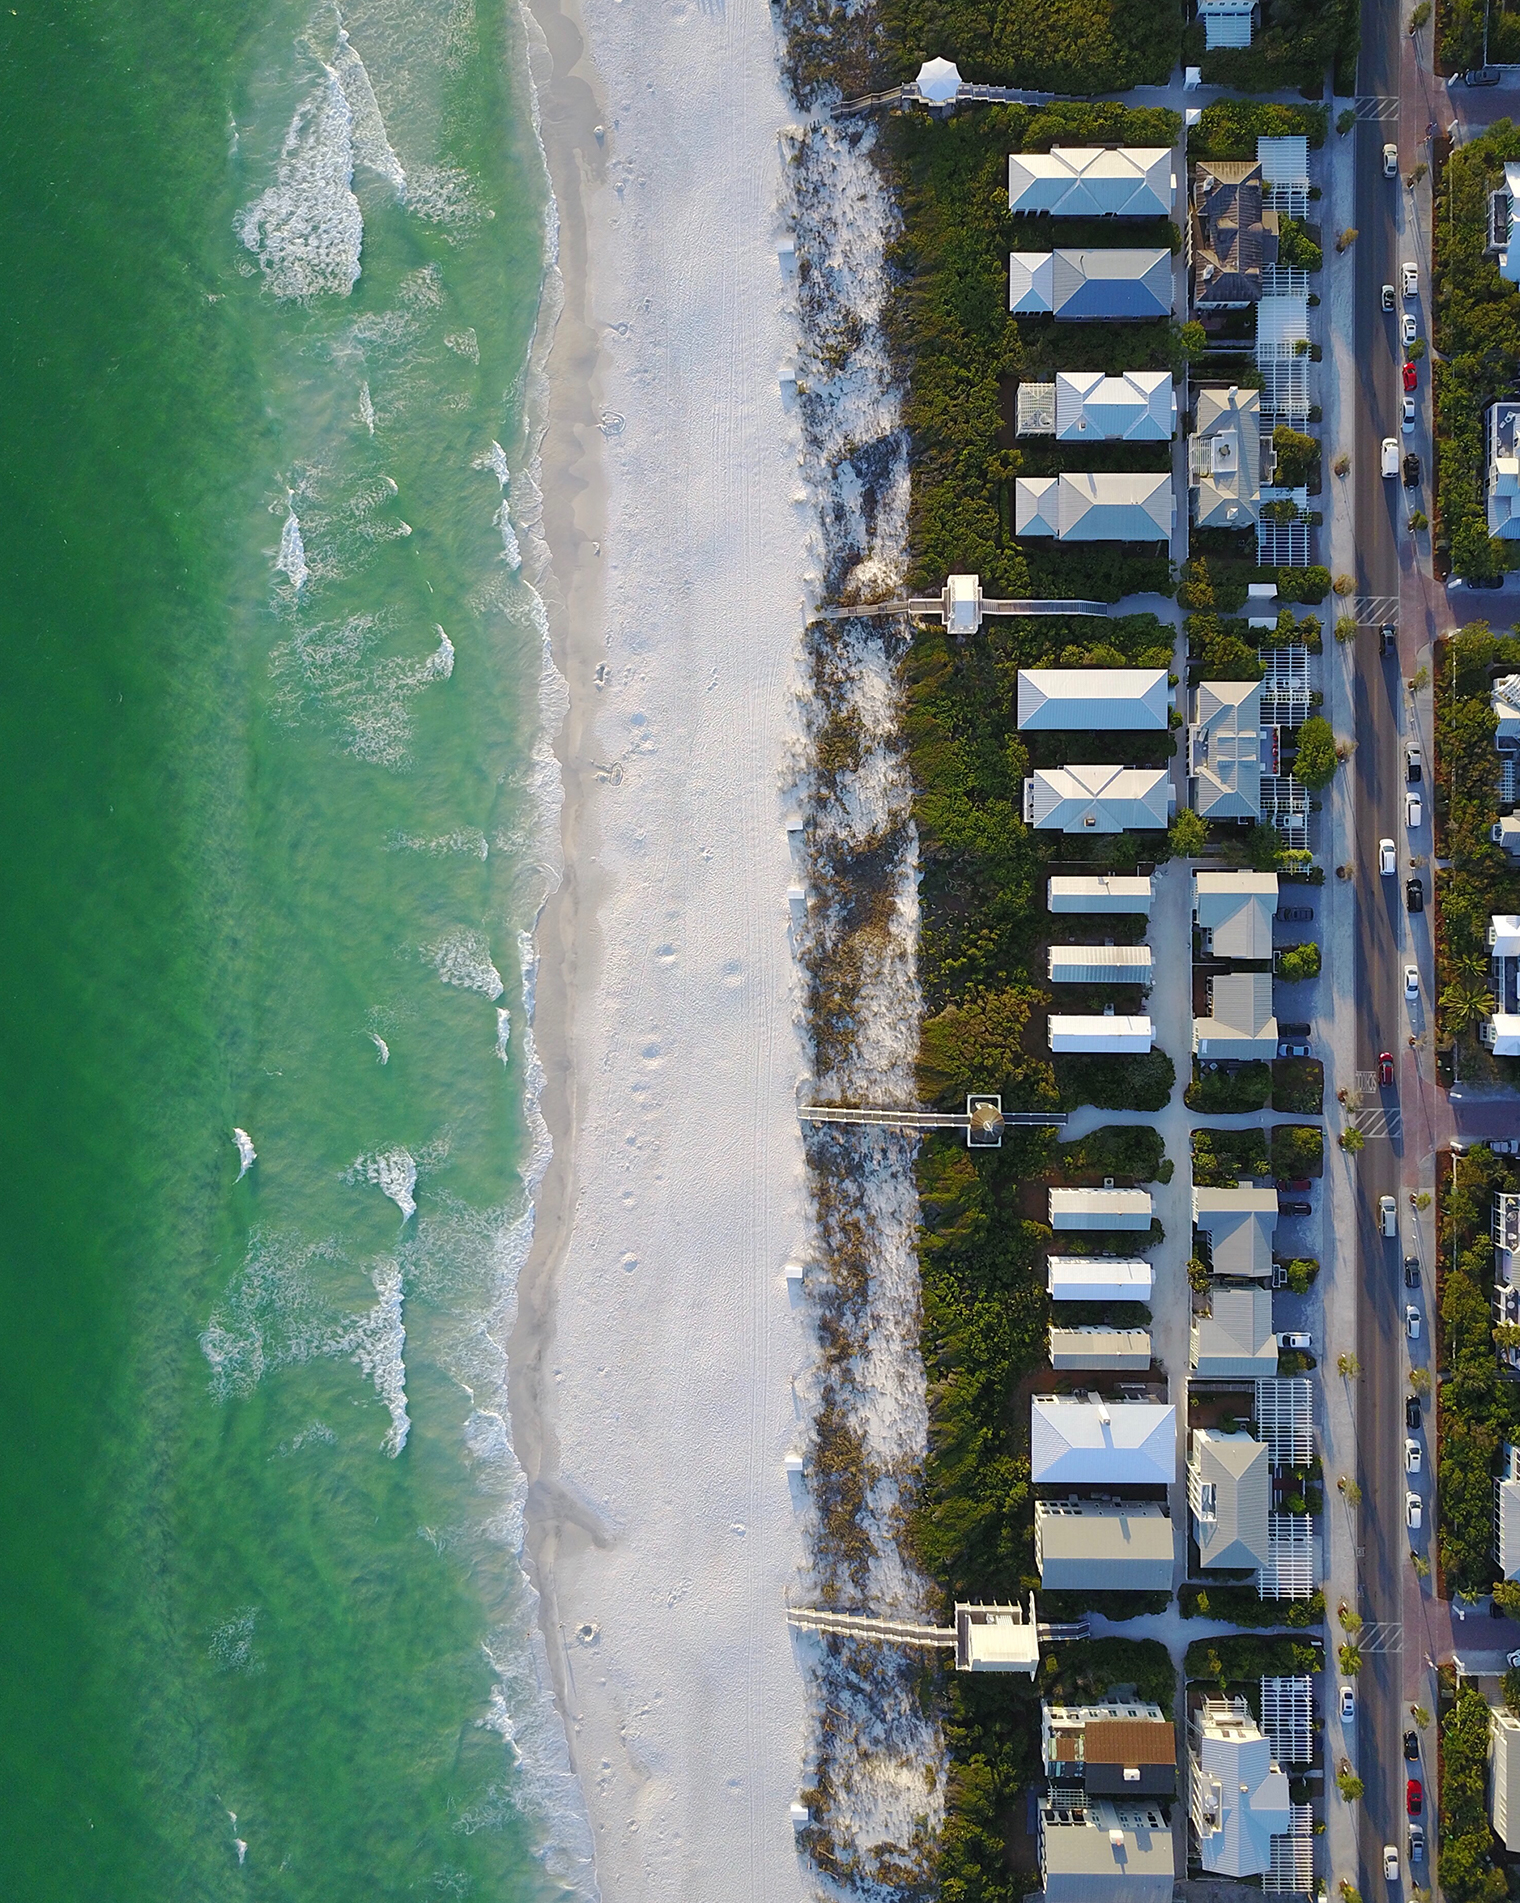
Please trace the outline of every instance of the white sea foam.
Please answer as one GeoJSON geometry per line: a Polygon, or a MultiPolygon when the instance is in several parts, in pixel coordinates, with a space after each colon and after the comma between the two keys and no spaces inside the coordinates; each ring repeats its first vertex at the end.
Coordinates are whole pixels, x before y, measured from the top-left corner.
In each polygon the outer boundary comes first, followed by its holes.
{"type": "Polygon", "coordinates": [[[496,1052],[500,1060],[504,1065],[509,1062],[510,1050],[511,1012],[505,1007],[497,1007],[497,1025],[496,1052]]]}
{"type": "Polygon", "coordinates": [[[352,112],[337,74],[330,67],[297,109],[284,140],[275,182],[235,216],[235,229],[244,246],[255,255],[270,292],[283,299],[324,294],[348,295],[359,275],[363,233],[361,210],[351,187],[354,154],[352,112]]]}
{"type": "Polygon", "coordinates": [[[247,1133],[240,1128],[234,1127],[232,1134],[240,1159],[240,1169],[236,1180],[241,1181],[256,1159],[256,1151],[247,1133]]]}
{"type": "Polygon", "coordinates": [[[375,1032],[369,1032],[368,1035],[376,1048],[379,1062],[382,1066],[388,1064],[389,1058],[389,1047],[385,1039],[375,1032]]]}
{"type": "Polygon", "coordinates": [[[430,856],[463,855],[486,859],[490,851],[490,844],[483,831],[477,828],[460,828],[443,835],[414,835],[398,830],[388,837],[387,846],[389,850],[419,852],[430,856]]]}
{"type": "Polygon", "coordinates": [[[493,1000],[500,996],[505,986],[491,959],[489,941],[478,931],[460,930],[425,948],[425,955],[433,964],[443,982],[480,993],[493,1000]]]}
{"type": "Polygon", "coordinates": [[[378,1300],[375,1307],[359,1320],[353,1333],[350,1359],[373,1380],[374,1388],[389,1412],[391,1425],[383,1443],[383,1451],[394,1459],[404,1448],[409,1432],[404,1355],[406,1337],[403,1316],[403,1277],[398,1263],[386,1259],[374,1265],[371,1274],[378,1300]]]}
{"type": "Polygon", "coordinates": [[[501,445],[493,439],[487,451],[474,458],[473,467],[491,472],[497,478],[503,497],[492,521],[502,535],[504,557],[509,567],[520,570],[522,563],[521,547],[511,517],[509,498],[511,474],[507,456],[501,445]]]}
{"type": "Polygon", "coordinates": [[[219,1671],[251,1675],[262,1671],[263,1666],[254,1653],[254,1637],[259,1614],[259,1608],[251,1607],[240,1610],[212,1632],[208,1646],[208,1656],[219,1671]]]}
{"type": "Polygon", "coordinates": [[[461,331],[446,333],[443,340],[447,348],[470,361],[478,364],[480,357],[478,337],[474,328],[467,328],[461,331]]]}
{"type": "Polygon", "coordinates": [[[344,94],[350,113],[353,162],[388,180],[401,200],[406,198],[406,176],[387,136],[381,113],[367,72],[345,29],[340,24],[333,60],[333,69],[344,94]]]}
{"type": "Polygon", "coordinates": [[[337,1443],[337,1435],[327,1424],[319,1420],[314,1420],[305,1428],[277,1447],[277,1454],[282,1457],[289,1457],[299,1452],[308,1445],[332,1445],[337,1443]]]}
{"type": "Polygon", "coordinates": [[[275,716],[291,725],[313,713],[337,729],[348,751],[369,762],[399,769],[409,763],[412,727],[410,702],[420,690],[451,677],[456,651],[442,627],[434,627],[439,642],[433,652],[421,659],[375,652],[390,624],[378,614],[359,614],[340,622],[303,626],[270,653],[270,671],[275,687],[271,705],[275,716]]]}
{"type": "Polygon", "coordinates": [[[409,1220],[416,1210],[414,1191],[418,1175],[416,1159],[402,1146],[392,1146],[383,1150],[361,1154],[344,1174],[344,1182],[352,1184],[364,1182],[377,1186],[401,1210],[403,1221],[409,1220]]]}
{"type": "Polygon", "coordinates": [[[361,381],[359,395],[359,419],[365,426],[369,434],[372,438],[375,432],[376,417],[368,380],[361,381]]]}
{"type": "Polygon", "coordinates": [[[413,168],[409,183],[408,204],[415,215],[424,221],[455,231],[462,231],[495,215],[483,201],[477,181],[468,173],[458,168],[442,165],[421,165],[413,168]]]}
{"type": "Polygon", "coordinates": [[[306,580],[309,573],[299,518],[292,507],[287,514],[282,529],[280,547],[276,562],[276,572],[283,572],[289,580],[293,589],[299,592],[306,580]]]}

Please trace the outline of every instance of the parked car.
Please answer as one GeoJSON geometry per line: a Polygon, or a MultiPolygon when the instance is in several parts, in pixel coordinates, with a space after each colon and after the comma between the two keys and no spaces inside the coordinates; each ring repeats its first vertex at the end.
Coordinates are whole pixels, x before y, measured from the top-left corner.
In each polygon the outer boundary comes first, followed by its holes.
{"type": "Polygon", "coordinates": [[[1383,1852],[1383,1867],[1385,1879],[1391,1883],[1397,1883],[1400,1878],[1400,1867],[1399,1856],[1396,1846],[1385,1844],[1383,1852]]]}
{"type": "Polygon", "coordinates": [[[1396,653],[1396,627],[1392,624],[1383,624],[1380,630],[1380,656],[1385,658],[1396,653]]]}
{"type": "Polygon", "coordinates": [[[1312,1214],[1312,1204],[1307,1201],[1279,1201],[1279,1214],[1291,1216],[1308,1216],[1312,1214]]]}
{"type": "Polygon", "coordinates": [[[1407,488],[1417,488],[1421,482],[1422,468],[1419,456],[1412,452],[1406,452],[1403,458],[1402,467],[1403,485],[1407,488]]]}
{"type": "Polygon", "coordinates": [[[1403,1753],[1406,1761],[1416,1761],[1419,1757],[1420,1751],[1418,1735],[1416,1731],[1412,1730],[1403,1733],[1403,1753]]]}
{"type": "Polygon", "coordinates": [[[1395,290],[1392,284],[1383,284],[1381,294],[1381,304],[1384,312],[1393,312],[1395,308],[1395,290]]]}
{"type": "Polygon", "coordinates": [[[1314,919],[1313,907],[1295,906],[1279,907],[1275,915],[1278,920],[1284,922],[1308,922],[1314,919]]]}
{"type": "Polygon", "coordinates": [[[1378,1077],[1380,1087],[1388,1087],[1394,1084],[1394,1065],[1391,1052],[1384,1051],[1379,1054],[1378,1061],[1378,1077]]]}
{"type": "Polygon", "coordinates": [[[1515,1138],[1505,1139],[1498,1138],[1489,1140],[1488,1146],[1491,1152],[1496,1155],[1520,1155],[1520,1139],[1515,1138]]]}
{"type": "Polygon", "coordinates": [[[1406,826],[1410,831],[1418,830],[1422,823],[1422,808],[1421,795],[1410,790],[1405,797],[1406,826]]]}
{"type": "Polygon", "coordinates": [[[1278,1344],[1279,1352],[1288,1351],[1310,1352],[1312,1347],[1311,1336],[1306,1332],[1287,1332],[1278,1335],[1278,1344]]]}
{"type": "Polygon", "coordinates": [[[1416,424],[1417,416],[1415,400],[1411,395],[1403,398],[1401,417],[1401,431],[1407,434],[1413,431],[1416,424]]]}
{"type": "Polygon", "coordinates": [[[1416,1257],[1411,1256],[1404,1259],[1404,1284],[1407,1289],[1418,1289],[1421,1285],[1421,1271],[1419,1262],[1416,1257]]]}
{"type": "Polygon", "coordinates": [[[1391,142],[1383,144],[1382,157],[1383,177],[1388,178],[1397,177],[1399,165],[1398,150],[1397,145],[1391,142]]]}
{"type": "Polygon", "coordinates": [[[1401,274],[1403,296],[1407,299],[1417,297],[1419,293],[1419,280],[1417,266],[1412,262],[1403,262],[1401,274]]]}
{"type": "Polygon", "coordinates": [[[1411,1865],[1422,1864],[1425,1856],[1425,1840],[1423,1826],[1412,1822],[1409,1827],[1409,1857],[1411,1865]]]}
{"type": "Polygon", "coordinates": [[[1406,1787],[1406,1812],[1411,1817],[1417,1817],[1421,1814],[1423,1806],[1423,1786],[1418,1778],[1409,1778],[1406,1787]]]}
{"type": "Polygon", "coordinates": [[[1406,1472],[1414,1474],[1421,1471],[1422,1456],[1419,1442],[1411,1438],[1406,1438],[1405,1449],[1405,1460],[1406,1472]]]}
{"type": "Polygon", "coordinates": [[[1411,744],[1406,747],[1406,781],[1411,784],[1421,783],[1422,778],[1422,751],[1419,745],[1411,744]]]}
{"type": "Polygon", "coordinates": [[[1311,1180],[1306,1178],[1289,1179],[1277,1178],[1275,1184],[1279,1191],[1287,1191],[1295,1193],[1308,1193],[1311,1189],[1311,1180]]]}
{"type": "Polygon", "coordinates": [[[1339,1706],[1340,1716],[1343,1723],[1353,1722],[1355,1717],[1355,1700],[1353,1687],[1348,1684],[1342,1684],[1340,1688],[1339,1706]]]}
{"type": "Polygon", "coordinates": [[[1416,340],[1417,332],[1417,319],[1413,313],[1404,313],[1401,318],[1400,327],[1402,343],[1407,347],[1416,340]]]}
{"type": "Polygon", "coordinates": [[[1463,83],[1470,87],[1483,88],[1496,86],[1500,83],[1501,73],[1497,67],[1485,66],[1465,70],[1462,75],[1463,83]]]}
{"type": "Polygon", "coordinates": [[[1422,1508],[1419,1496],[1412,1492],[1406,1492],[1406,1523],[1409,1528],[1418,1530],[1422,1525],[1422,1508]]]}
{"type": "Polygon", "coordinates": [[[1407,394],[1414,392],[1417,387],[1417,364],[1413,361],[1406,360],[1402,367],[1402,383],[1403,391],[1407,394]]]}
{"type": "Polygon", "coordinates": [[[1296,1042],[1280,1041],[1278,1045],[1277,1054],[1279,1058],[1308,1058],[1311,1054],[1311,1046],[1304,1042],[1296,1042]]]}
{"type": "Polygon", "coordinates": [[[1421,1329],[1421,1320],[1419,1308],[1412,1304],[1406,1304],[1405,1311],[1405,1324],[1407,1337],[1412,1340],[1419,1340],[1421,1329]]]}
{"type": "Polygon", "coordinates": [[[1311,1036],[1312,1028],[1310,1022],[1279,1022],[1279,1032],[1281,1036],[1292,1038],[1305,1037],[1311,1036]]]}
{"type": "Polygon", "coordinates": [[[1406,1398],[1405,1411],[1406,1427],[1413,1431],[1418,1431],[1421,1424],[1421,1409],[1418,1397],[1410,1396],[1406,1398]]]}
{"type": "Polygon", "coordinates": [[[1385,836],[1378,841],[1378,868],[1380,876],[1391,877],[1396,874],[1396,848],[1393,839],[1385,836]]]}
{"type": "Polygon", "coordinates": [[[1398,475],[1399,467],[1399,449],[1397,439],[1391,436],[1383,439],[1381,447],[1381,473],[1384,478],[1391,479],[1398,475]]]}
{"type": "Polygon", "coordinates": [[[1424,908],[1423,885],[1418,877],[1411,877],[1406,884],[1406,900],[1407,910],[1411,913],[1422,913],[1424,908]]]}
{"type": "Polygon", "coordinates": [[[1417,966],[1407,964],[1404,970],[1404,995],[1407,1001],[1417,1000],[1419,996],[1419,974],[1417,966]]]}
{"type": "Polygon", "coordinates": [[[1390,1195],[1384,1195],[1379,1198],[1379,1213],[1381,1234],[1387,1239],[1396,1236],[1397,1222],[1395,1199],[1390,1195]]]}

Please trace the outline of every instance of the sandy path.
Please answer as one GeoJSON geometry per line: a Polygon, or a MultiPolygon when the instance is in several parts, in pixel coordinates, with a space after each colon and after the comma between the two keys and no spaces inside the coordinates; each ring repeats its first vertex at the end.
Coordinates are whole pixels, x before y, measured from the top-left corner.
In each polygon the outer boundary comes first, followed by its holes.
{"type": "Polygon", "coordinates": [[[778,128],[787,121],[765,0],[705,10],[592,0],[583,21],[589,60],[565,16],[538,11],[557,71],[544,96],[545,135],[562,210],[567,301],[545,472],[545,524],[560,581],[556,636],[573,701],[565,738],[567,884],[543,922],[539,1033],[549,1078],[543,1101],[556,1146],[514,1349],[514,1437],[531,1481],[530,1534],[550,1646],[590,1812],[604,1897],[790,1898],[801,1888],[787,1807],[796,1792],[804,1712],[782,1612],[801,1549],[781,1460],[799,1436],[790,1380],[807,1355],[781,1272],[805,1237],[801,1146],[792,1105],[800,1068],[785,895],[792,877],[781,802],[807,525],[794,501],[798,445],[775,374],[793,338],[777,256],[778,128]],[[598,494],[593,416],[605,413],[605,496],[598,494]],[[606,126],[604,144],[584,136],[590,111],[606,126]]]}

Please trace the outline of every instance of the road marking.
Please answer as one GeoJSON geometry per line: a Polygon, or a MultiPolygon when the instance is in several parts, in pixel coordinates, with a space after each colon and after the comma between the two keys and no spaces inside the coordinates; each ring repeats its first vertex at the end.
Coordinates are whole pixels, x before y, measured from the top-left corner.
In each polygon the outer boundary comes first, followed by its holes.
{"type": "Polygon", "coordinates": [[[1403,1135],[1400,1109],[1385,1110],[1379,1107],[1356,1113],[1355,1124],[1364,1138],[1370,1140],[1385,1139],[1396,1141],[1403,1135]]]}
{"type": "Polygon", "coordinates": [[[1398,96],[1364,96],[1355,101],[1357,120],[1377,123],[1397,122],[1400,103],[1398,96]]]}
{"type": "Polygon", "coordinates": [[[1358,597],[1356,603],[1356,618],[1359,625],[1380,628],[1385,625],[1398,626],[1400,601],[1398,596],[1358,597]]]}
{"type": "Polygon", "coordinates": [[[1379,1654],[1393,1656],[1403,1656],[1403,1623],[1396,1621],[1372,1621],[1365,1623],[1354,1639],[1355,1646],[1365,1656],[1379,1654]]]}
{"type": "Polygon", "coordinates": [[[1378,1088],[1377,1070],[1357,1070],[1356,1075],[1356,1089],[1358,1093],[1375,1093],[1378,1088]]]}

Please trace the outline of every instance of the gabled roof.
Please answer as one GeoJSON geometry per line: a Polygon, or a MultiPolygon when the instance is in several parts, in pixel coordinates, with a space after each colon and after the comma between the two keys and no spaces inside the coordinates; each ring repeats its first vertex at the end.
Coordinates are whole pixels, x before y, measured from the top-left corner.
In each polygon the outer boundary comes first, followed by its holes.
{"type": "Polygon", "coordinates": [[[1212,950],[1215,957],[1262,960],[1272,956],[1272,926],[1278,898],[1278,881],[1276,873],[1235,872],[1221,873],[1198,871],[1194,873],[1194,916],[1199,927],[1212,933],[1212,950]]]}
{"type": "Polygon", "coordinates": [[[1520,1850],[1520,1720],[1506,1708],[1490,1706],[1489,1760],[1490,1764],[1490,1815],[1495,1830],[1508,1851],[1520,1850]]]}
{"type": "Polygon", "coordinates": [[[1205,1872],[1239,1877],[1266,1874],[1271,1866],[1271,1837],[1291,1832],[1291,1811],[1288,1778],[1272,1757],[1270,1742],[1263,1736],[1242,1700],[1209,1700],[1194,1720],[1197,1758],[1194,1765],[1193,1813],[1200,1844],[1200,1858],[1205,1872]]]}
{"type": "Polygon", "coordinates": [[[1194,782],[1194,807],[1206,818],[1260,818],[1261,746],[1260,730],[1261,682],[1200,682],[1193,695],[1193,717],[1187,735],[1188,774],[1194,782]]]}
{"type": "Polygon", "coordinates": [[[1160,830],[1168,825],[1175,797],[1170,777],[1163,769],[1136,769],[1103,764],[1076,764],[1063,768],[1039,769],[1023,783],[1023,818],[1036,829],[1103,834],[1132,830],[1160,830]]]}
{"type": "MultiPolygon", "coordinates": [[[[1171,1590],[1175,1548],[1174,1525],[1158,1501],[1121,1503],[1074,1500],[1069,1502],[1037,1500],[1035,1504],[1035,1551],[1043,1587],[1047,1590],[1171,1590]]],[[[1146,1762],[1175,1760],[1146,1758],[1146,1762]]]]}
{"type": "Polygon", "coordinates": [[[1272,976],[1268,973],[1221,973],[1210,980],[1211,1016],[1194,1019],[1194,1052],[1200,1056],[1218,1059],[1273,1059],[1277,1053],[1277,1023],[1273,1010],[1272,976]]]}
{"type": "Polygon", "coordinates": [[[1148,945],[1109,945],[1053,945],[1048,948],[1048,975],[1052,983],[1130,983],[1150,986],[1153,974],[1152,952],[1148,945]]]}
{"type": "MultiPolygon", "coordinates": [[[[1506,1580],[1520,1579],[1520,1450],[1507,1443],[1504,1448],[1504,1466],[1500,1476],[1494,1481],[1496,1500],[1497,1556],[1502,1574],[1506,1580]]],[[[1516,1825],[1520,1827],[1520,1813],[1517,1813],[1516,1825]]]]}
{"type": "Polygon", "coordinates": [[[1176,510],[1169,474],[1082,473],[1030,478],[1015,477],[1015,533],[1032,537],[1053,536],[1064,541],[1114,541],[1143,542],[1170,539],[1176,510]]]}
{"type": "Polygon", "coordinates": [[[1169,714],[1167,669],[1163,668],[1078,668],[1070,669],[1019,669],[1017,676],[1017,724],[1022,731],[1167,731],[1169,714]]]}
{"type": "Polygon", "coordinates": [[[1153,1213],[1152,1197],[1147,1190],[1108,1188],[1053,1188],[1048,1189],[1048,1208],[1051,1227],[1058,1229],[1149,1230],[1153,1213]]]}
{"type": "Polygon", "coordinates": [[[1054,147],[1049,153],[1013,154],[1009,156],[1009,208],[1012,213],[1089,217],[1098,216],[1169,217],[1175,185],[1170,148],[1054,147]]]}
{"type": "Polygon", "coordinates": [[[1052,1325],[1048,1332],[1049,1359],[1053,1368],[1113,1372],[1142,1372],[1148,1369],[1152,1358],[1151,1334],[1145,1329],[1114,1329],[1093,1325],[1066,1327],[1052,1325]]]}
{"type": "Polygon", "coordinates": [[[1206,387],[1197,392],[1195,431],[1189,442],[1189,471],[1194,519],[1199,526],[1243,529],[1257,523],[1261,482],[1261,392],[1232,386],[1226,389],[1206,387]]]}
{"type": "Polygon", "coordinates": [[[1072,1015],[1052,1014],[1048,1021],[1048,1048],[1057,1053],[1148,1053],[1154,1041],[1154,1028],[1149,1015],[1129,1016],[1111,1013],[1099,1015],[1072,1015]]]}
{"type": "Polygon", "coordinates": [[[1047,888],[1048,909],[1054,914],[1075,913],[1106,914],[1149,914],[1153,897],[1152,880],[1148,877],[1097,874],[1093,875],[1054,875],[1049,878],[1047,888]]]}
{"type": "Polygon", "coordinates": [[[1176,1478],[1176,1425],[1173,1405],[1114,1401],[1093,1403],[1076,1397],[1036,1396],[1031,1403],[1031,1480],[1038,1485],[1172,1484],[1176,1478]]]}
{"type": "Polygon", "coordinates": [[[1209,1237],[1213,1274],[1223,1277],[1257,1279],[1270,1276],[1272,1267],[1272,1241],[1278,1214],[1277,1190],[1251,1187],[1213,1188],[1195,1185],[1192,1192],[1193,1221],[1196,1228],[1209,1237]]]}
{"type": "Polygon", "coordinates": [[[1492,956],[1496,958],[1520,957],[1520,915],[1489,915],[1489,946],[1492,956]]]}
{"type": "Polygon", "coordinates": [[[1266,1565],[1269,1551],[1270,1461],[1269,1448],[1243,1431],[1228,1435],[1209,1428],[1193,1431],[1189,1476],[1189,1494],[1201,1564],[1205,1568],[1258,1569],[1266,1565]]]}
{"type": "Polygon", "coordinates": [[[1272,1297],[1267,1288],[1234,1289],[1216,1288],[1212,1296],[1212,1314],[1193,1317],[1191,1355],[1194,1371],[1201,1378],[1276,1376],[1277,1347],[1272,1325],[1272,1297]]]}
{"type": "Polygon", "coordinates": [[[1171,315],[1173,261],[1169,251],[1156,249],[1059,249],[1048,252],[1015,252],[1010,255],[1010,311],[1019,314],[1053,314],[1064,320],[1146,321],[1171,315]]]}
{"type": "Polygon", "coordinates": [[[1279,236],[1277,211],[1264,208],[1262,171],[1258,162],[1253,161],[1201,161],[1195,166],[1192,199],[1192,245],[1194,301],[1200,305],[1256,303],[1262,295],[1263,268],[1277,262],[1279,236]]]}
{"type": "Polygon", "coordinates": [[[1152,1265],[1144,1258],[1123,1258],[1104,1256],[1070,1256],[1051,1254],[1047,1256],[1047,1282],[1052,1301],[1150,1301],[1153,1287],[1152,1265]]]}
{"type": "Polygon", "coordinates": [[[1176,426],[1176,401],[1171,374],[1164,371],[1136,371],[1109,376],[1097,371],[1057,372],[1054,384],[1055,409],[1054,428],[1057,439],[1073,441],[1095,440],[1170,441],[1176,426]]]}

